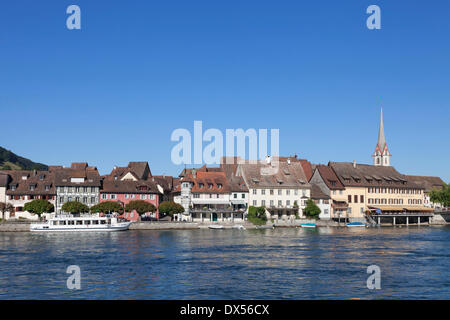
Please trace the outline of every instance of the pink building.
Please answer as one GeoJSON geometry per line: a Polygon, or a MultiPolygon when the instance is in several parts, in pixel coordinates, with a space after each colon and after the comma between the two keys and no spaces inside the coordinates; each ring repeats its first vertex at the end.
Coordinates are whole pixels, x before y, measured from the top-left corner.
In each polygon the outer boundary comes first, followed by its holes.
{"type": "MultiPolygon", "coordinates": [[[[153,204],[157,209],[162,199],[162,194],[161,189],[152,177],[149,167],[147,162],[130,162],[128,167],[115,167],[109,175],[103,177],[102,187],[100,191],[100,202],[111,201],[117,201],[123,206],[134,200],[141,200],[153,204]]],[[[137,212],[125,212],[124,217],[129,220],[134,221],[139,219],[137,212]]],[[[146,216],[152,216],[157,219],[159,218],[158,210],[154,214],[146,213],[146,216]]]]}

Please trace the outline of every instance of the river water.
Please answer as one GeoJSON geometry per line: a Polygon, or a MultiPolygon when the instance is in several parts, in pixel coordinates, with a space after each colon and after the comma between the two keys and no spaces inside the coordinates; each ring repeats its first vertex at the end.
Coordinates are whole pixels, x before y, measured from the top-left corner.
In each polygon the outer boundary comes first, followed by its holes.
{"type": "Polygon", "coordinates": [[[113,233],[0,233],[0,299],[450,299],[450,227],[424,226],[420,227],[354,229],[342,228],[251,230],[204,230],[142,231],[133,230],[113,233]],[[378,265],[381,271],[381,290],[371,290],[367,288],[367,268],[371,265],[378,265]],[[71,290],[67,288],[67,269],[69,265],[79,265],[81,290],[71,290]]]}

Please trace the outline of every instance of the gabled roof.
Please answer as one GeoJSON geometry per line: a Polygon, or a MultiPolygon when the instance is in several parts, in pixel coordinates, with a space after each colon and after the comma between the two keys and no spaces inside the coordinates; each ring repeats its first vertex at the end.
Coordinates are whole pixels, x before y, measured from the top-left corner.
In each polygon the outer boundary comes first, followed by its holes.
{"type": "Polygon", "coordinates": [[[330,196],[326,194],[321,190],[319,186],[315,184],[311,184],[311,199],[330,199],[330,196]]]}
{"type": "MultiPolygon", "coordinates": [[[[34,170],[30,171],[26,170],[12,170],[8,171],[3,171],[3,173],[7,173],[9,183],[5,194],[12,195],[52,195],[56,194],[54,179],[54,173],[49,171],[40,171],[34,170]],[[14,191],[12,188],[14,185],[14,191]]],[[[4,175],[0,174],[0,179],[4,175]]]]}
{"type": "Polygon", "coordinates": [[[424,189],[419,185],[418,185],[411,180],[408,180],[406,176],[401,174],[391,166],[378,166],[363,164],[359,164],[348,162],[330,162],[329,165],[334,171],[342,183],[346,187],[388,187],[397,188],[395,187],[414,189],[424,189]],[[389,180],[385,178],[389,176],[389,180]]]}
{"type": "Polygon", "coordinates": [[[238,170],[240,175],[242,175],[249,189],[260,188],[309,188],[310,186],[306,177],[300,161],[278,161],[278,171],[275,166],[276,159],[269,164],[264,161],[260,161],[257,163],[250,163],[240,164],[238,170]]]}
{"type": "Polygon", "coordinates": [[[337,176],[332,167],[324,165],[317,165],[316,168],[317,171],[328,188],[328,189],[333,190],[344,190],[345,188],[338,177],[337,176]]]}
{"type": "Polygon", "coordinates": [[[231,191],[227,178],[224,172],[216,172],[202,171],[198,172],[196,171],[188,173],[185,177],[180,178],[179,183],[175,187],[174,192],[180,192],[181,183],[188,181],[194,184],[191,190],[192,193],[211,193],[215,194],[220,193],[230,193],[231,191]]]}
{"type": "Polygon", "coordinates": [[[146,194],[153,193],[158,194],[160,193],[155,183],[149,180],[144,181],[122,180],[124,181],[118,180],[117,181],[111,180],[104,180],[102,186],[101,193],[115,193],[146,194]]]}
{"type": "Polygon", "coordinates": [[[405,178],[421,186],[425,189],[425,192],[429,192],[433,189],[437,189],[442,190],[445,183],[440,177],[432,176],[420,176],[406,175],[405,178]]]}
{"type": "Polygon", "coordinates": [[[96,167],[88,166],[87,163],[75,163],[69,168],[63,168],[55,169],[48,172],[54,173],[55,181],[55,186],[101,186],[101,181],[100,176],[96,167]],[[85,180],[81,183],[77,182],[72,182],[72,178],[82,178],[85,180]]]}

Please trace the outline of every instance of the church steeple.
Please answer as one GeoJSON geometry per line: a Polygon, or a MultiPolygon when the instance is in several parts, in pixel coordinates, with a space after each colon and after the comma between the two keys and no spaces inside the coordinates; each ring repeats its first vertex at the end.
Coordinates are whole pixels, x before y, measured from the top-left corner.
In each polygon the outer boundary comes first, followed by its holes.
{"type": "Polygon", "coordinates": [[[384,131],[383,118],[382,99],[381,101],[381,105],[380,126],[378,135],[378,139],[375,151],[373,155],[372,156],[374,159],[374,165],[377,166],[390,166],[390,160],[391,154],[390,154],[387,146],[384,131]]]}

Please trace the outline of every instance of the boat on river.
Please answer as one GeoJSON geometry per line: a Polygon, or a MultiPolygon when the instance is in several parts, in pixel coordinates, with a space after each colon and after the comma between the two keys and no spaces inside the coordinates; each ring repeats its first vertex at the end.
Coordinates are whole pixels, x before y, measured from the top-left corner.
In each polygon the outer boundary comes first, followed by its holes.
{"type": "Polygon", "coordinates": [[[300,227],[305,228],[316,228],[316,224],[312,223],[305,223],[300,225],[302,226],[300,227]]]}
{"type": "Polygon", "coordinates": [[[222,225],[209,225],[209,227],[207,228],[212,229],[224,229],[224,226],[222,225]]]}
{"type": "Polygon", "coordinates": [[[366,223],[360,222],[350,222],[352,223],[347,223],[346,226],[349,227],[366,227],[367,225],[366,223]]]}
{"type": "Polygon", "coordinates": [[[73,215],[58,215],[45,222],[39,223],[34,223],[30,225],[30,231],[37,232],[101,232],[124,231],[128,229],[132,222],[126,221],[119,221],[117,217],[110,216],[88,215],[75,216],[73,215]]]}

